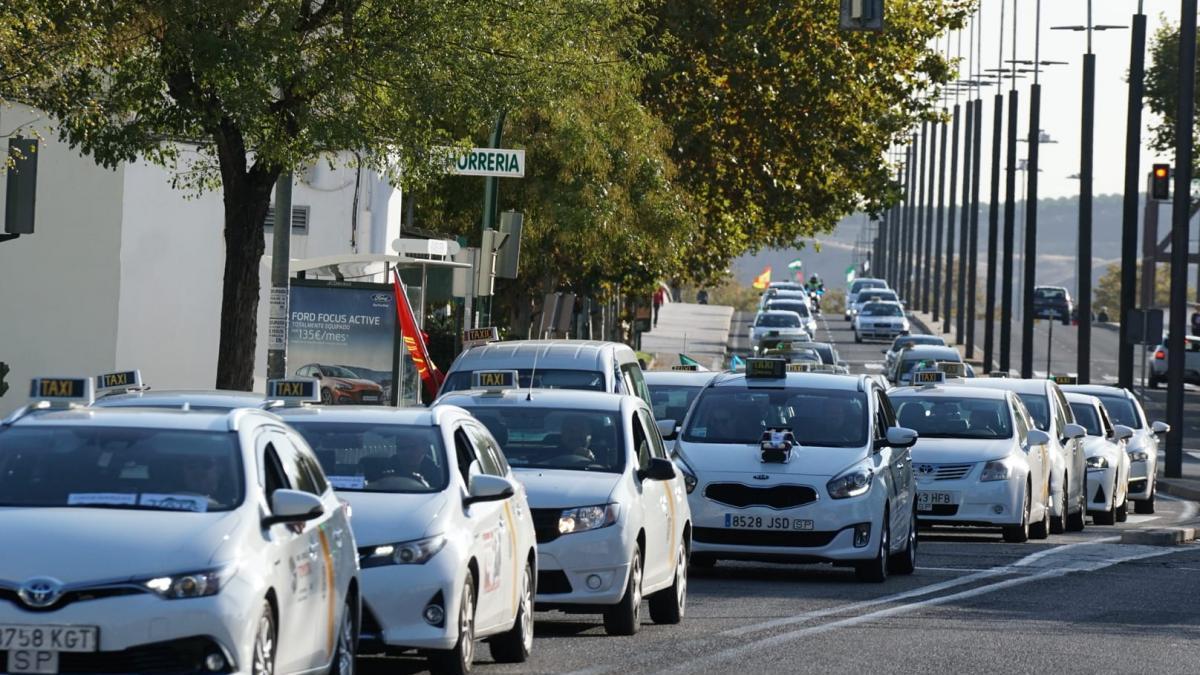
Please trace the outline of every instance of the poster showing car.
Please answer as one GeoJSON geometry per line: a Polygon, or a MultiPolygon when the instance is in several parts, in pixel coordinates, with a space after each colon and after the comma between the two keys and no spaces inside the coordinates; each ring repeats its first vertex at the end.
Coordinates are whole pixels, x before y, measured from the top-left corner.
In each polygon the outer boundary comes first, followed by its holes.
{"type": "Polygon", "coordinates": [[[297,377],[311,377],[319,380],[321,400],[326,404],[387,404],[391,402],[398,341],[395,300],[390,286],[379,284],[293,281],[290,292],[287,356],[288,370],[297,377]]]}

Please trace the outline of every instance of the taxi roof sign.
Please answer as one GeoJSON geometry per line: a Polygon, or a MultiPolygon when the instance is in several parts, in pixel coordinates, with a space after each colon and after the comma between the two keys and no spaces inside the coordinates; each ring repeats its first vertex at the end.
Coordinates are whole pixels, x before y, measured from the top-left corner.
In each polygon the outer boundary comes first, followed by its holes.
{"type": "Polygon", "coordinates": [[[750,379],[777,379],[784,378],[786,374],[786,363],[783,359],[773,358],[746,358],[745,378],[750,379]]]}
{"type": "Polygon", "coordinates": [[[514,389],[519,387],[518,371],[514,370],[486,370],[473,372],[473,384],[474,388],[492,392],[500,392],[509,389],[514,389]]]}
{"type": "Polygon", "coordinates": [[[272,400],[281,401],[287,404],[317,403],[321,402],[318,380],[311,378],[270,379],[267,384],[267,398],[272,400]]]}
{"type": "Polygon", "coordinates": [[[1001,371],[995,370],[997,371],[991,371],[987,374],[989,378],[1008,378],[1009,374],[1005,371],[1001,371]]]}
{"type": "Polygon", "coordinates": [[[682,364],[680,365],[672,365],[671,368],[672,371],[679,371],[696,372],[700,370],[699,366],[696,364],[682,364]]]}
{"type": "Polygon", "coordinates": [[[799,361],[786,364],[786,372],[811,372],[814,368],[814,364],[804,361],[799,361]]]}
{"type": "Polygon", "coordinates": [[[471,329],[464,330],[462,336],[463,348],[466,349],[491,343],[499,340],[498,329],[495,327],[485,327],[481,328],[471,329]]]}
{"type": "Polygon", "coordinates": [[[95,399],[95,388],[93,379],[89,377],[77,378],[42,377],[31,380],[30,398],[39,403],[53,406],[91,405],[95,399]]]}
{"type": "Polygon", "coordinates": [[[961,362],[942,361],[937,363],[937,369],[942,372],[948,377],[962,378],[965,374],[965,365],[961,362]]]}
{"type": "Polygon", "coordinates": [[[1051,378],[1057,385],[1076,385],[1078,382],[1078,377],[1073,375],[1055,375],[1051,378]]]}
{"type": "Polygon", "coordinates": [[[934,385],[944,383],[947,375],[944,371],[939,369],[935,370],[919,370],[914,372],[912,376],[913,385],[934,385]]]}
{"type": "Polygon", "coordinates": [[[96,390],[101,391],[111,389],[139,389],[143,388],[143,384],[140,371],[135,369],[135,370],[107,373],[96,376],[96,390]]]}

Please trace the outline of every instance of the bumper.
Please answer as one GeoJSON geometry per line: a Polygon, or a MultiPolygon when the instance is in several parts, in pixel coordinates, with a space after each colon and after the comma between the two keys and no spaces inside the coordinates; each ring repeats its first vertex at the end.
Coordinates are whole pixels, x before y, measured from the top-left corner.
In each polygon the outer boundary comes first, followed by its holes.
{"type": "Polygon", "coordinates": [[[1127,499],[1137,501],[1148,500],[1152,495],[1154,481],[1150,479],[1153,468],[1148,460],[1130,462],[1129,482],[1127,499]]]}
{"type": "Polygon", "coordinates": [[[1018,477],[1000,481],[981,482],[974,478],[949,481],[924,481],[917,484],[918,500],[921,492],[950,493],[954,503],[933,505],[930,510],[918,510],[918,517],[922,523],[973,526],[1007,526],[1020,524],[1023,507],[1025,478],[1023,474],[1018,477]]]}
{"type": "Polygon", "coordinates": [[[633,534],[626,532],[623,523],[588,532],[576,533],[560,536],[552,541],[538,543],[539,578],[535,603],[543,606],[564,605],[604,606],[617,604],[623,597],[636,541],[633,534]]]}
{"type": "Polygon", "coordinates": [[[1107,512],[1112,510],[1116,476],[1117,469],[1110,467],[1102,469],[1088,469],[1087,474],[1087,512],[1107,512]]]}
{"type": "Polygon", "coordinates": [[[216,596],[179,600],[165,600],[151,594],[124,595],[76,602],[54,611],[29,612],[11,603],[0,601],[0,624],[97,626],[99,630],[99,643],[97,652],[59,653],[59,663],[61,672],[204,672],[203,659],[215,651],[225,659],[228,667],[221,672],[249,672],[255,627],[264,596],[238,583],[237,578],[216,596]]]}
{"type": "Polygon", "coordinates": [[[364,617],[360,651],[385,648],[408,648],[451,649],[457,641],[458,633],[457,623],[450,617],[457,617],[465,575],[465,565],[457,565],[459,558],[452,550],[442,550],[423,565],[392,565],[363,569],[360,574],[363,587],[364,617]],[[424,621],[423,610],[439,596],[445,618],[439,627],[424,621]]]}
{"type": "Polygon", "coordinates": [[[877,326],[861,326],[856,329],[859,337],[865,339],[893,339],[899,336],[908,334],[909,330],[899,326],[877,326]]]}
{"type": "Polygon", "coordinates": [[[381,390],[340,390],[334,389],[332,391],[335,404],[381,404],[384,400],[383,394],[381,390]]]}

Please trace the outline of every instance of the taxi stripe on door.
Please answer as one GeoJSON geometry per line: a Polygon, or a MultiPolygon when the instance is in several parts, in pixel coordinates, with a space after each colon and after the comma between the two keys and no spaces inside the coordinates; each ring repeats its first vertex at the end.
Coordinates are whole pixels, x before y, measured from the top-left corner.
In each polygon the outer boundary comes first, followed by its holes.
{"type": "Polygon", "coordinates": [[[329,543],[325,532],[323,528],[318,530],[325,567],[328,597],[327,610],[327,652],[332,655],[334,648],[335,622],[335,607],[338,593],[335,584],[334,566],[329,543]]]}
{"type": "MultiPolygon", "coordinates": [[[[511,508],[510,500],[504,500],[504,508],[509,524],[508,528],[512,558],[514,562],[514,570],[521,570],[520,574],[523,576],[524,565],[523,561],[518,559],[517,551],[516,532],[517,522],[513,515],[511,508]]],[[[511,610],[514,617],[517,610],[518,595],[520,591],[521,579],[519,576],[513,586],[511,610]]]]}

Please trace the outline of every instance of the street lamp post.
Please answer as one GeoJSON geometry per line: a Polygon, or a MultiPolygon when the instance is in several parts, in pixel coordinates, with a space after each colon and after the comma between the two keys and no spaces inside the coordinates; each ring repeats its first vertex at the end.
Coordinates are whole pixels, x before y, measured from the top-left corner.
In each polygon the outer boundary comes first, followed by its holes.
{"type": "MultiPolygon", "coordinates": [[[[968,360],[974,357],[975,339],[976,294],[978,274],[978,241],[982,147],[983,105],[981,93],[977,91],[975,106],[971,159],[972,163],[970,220],[968,249],[967,306],[965,356],[968,360]]],[[[979,70],[982,66],[982,31],[981,22],[976,20],[977,33],[975,62],[976,72],[974,79],[982,84],[982,76],[979,70]]],[[[982,1],[977,19],[982,19],[982,1]]]]}
{"type": "Polygon", "coordinates": [[[1137,13],[1133,17],[1132,28],[1127,117],[1126,162],[1123,209],[1120,308],[1118,316],[1119,328],[1118,363],[1118,386],[1132,390],[1133,378],[1134,345],[1128,341],[1129,323],[1126,318],[1136,303],[1136,283],[1138,218],[1140,170],[1140,138],[1145,77],[1146,16],[1143,12],[1143,2],[1139,0],[1137,13]]]}

